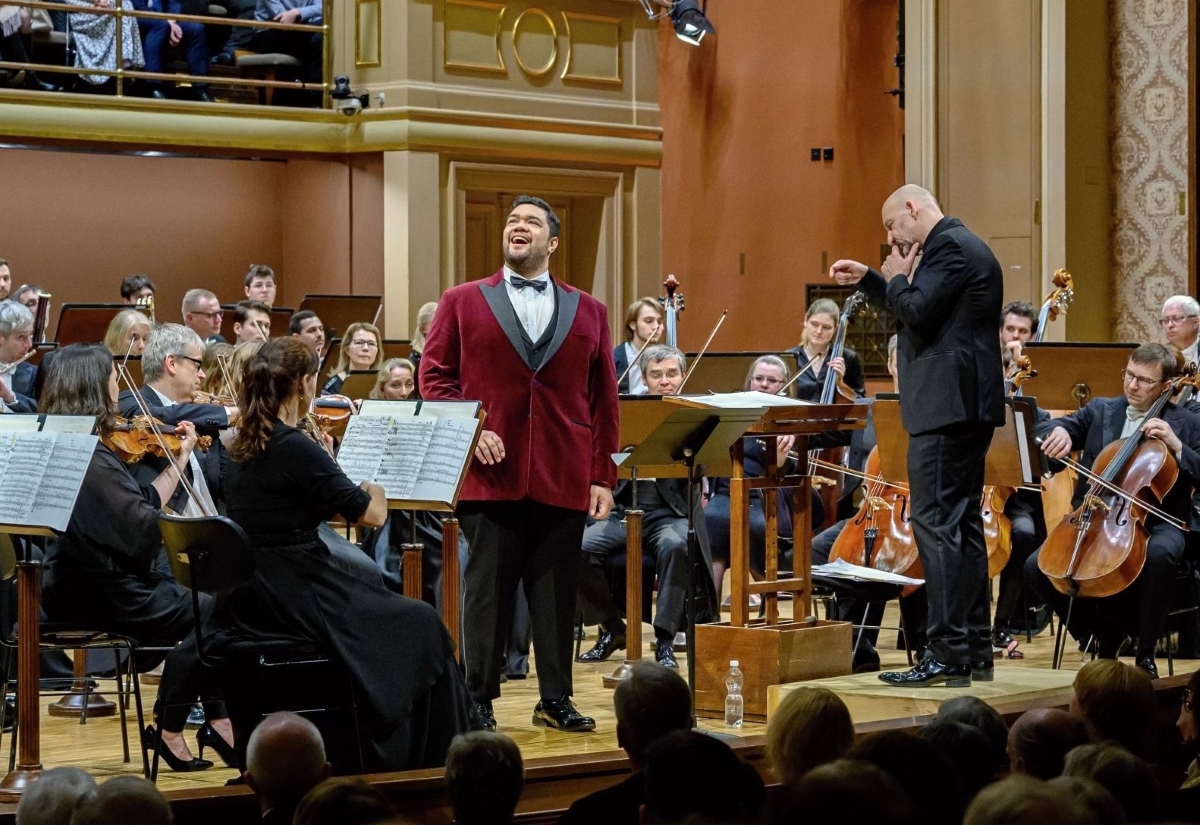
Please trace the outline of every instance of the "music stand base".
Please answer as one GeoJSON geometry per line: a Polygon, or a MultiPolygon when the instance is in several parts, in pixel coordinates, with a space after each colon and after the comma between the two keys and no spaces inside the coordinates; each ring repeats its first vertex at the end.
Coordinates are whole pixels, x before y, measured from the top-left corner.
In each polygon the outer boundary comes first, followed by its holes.
{"type": "MultiPolygon", "coordinates": [[[[57,701],[49,705],[47,709],[48,714],[55,717],[77,718],[81,716],[84,703],[84,691],[80,688],[73,688],[71,693],[63,696],[57,701]]],[[[115,715],[117,711],[116,704],[100,694],[90,691],[87,695],[87,718],[101,718],[115,715]]]]}
{"type": "Polygon", "coordinates": [[[0,795],[8,794],[17,795],[21,793],[40,777],[43,770],[40,764],[35,766],[19,766],[5,777],[0,783],[0,795]]]}

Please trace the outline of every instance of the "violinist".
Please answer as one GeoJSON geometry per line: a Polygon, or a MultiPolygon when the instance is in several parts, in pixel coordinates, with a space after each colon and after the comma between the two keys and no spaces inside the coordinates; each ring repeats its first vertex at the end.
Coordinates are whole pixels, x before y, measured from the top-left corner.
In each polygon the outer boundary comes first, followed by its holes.
{"type": "Polygon", "coordinates": [[[235,347],[227,343],[212,343],[205,348],[201,368],[204,375],[197,393],[202,396],[217,396],[228,392],[225,375],[235,347]],[[222,362],[226,364],[226,369],[222,369],[222,362]]]}
{"type": "Polygon", "coordinates": [[[254,300],[244,300],[236,304],[234,314],[235,319],[233,329],[235,336],[235,343],[264,342],[270,335],[271,319],[270,306],[262,301],[254,300]]]}
{"type": "Polygon", "coordinates": [[[807,310],[800,344],[786,352],[796,357],[801,374],[795,385],[797,397],[807,401],[815,401],[820,397],[827,373],[831,369],[837,373],[858,398],[865,397],[865,386],[861,363],[856,353],[848,347],[844,349],[842,358],[827,359],[828,351],[837,331],[840,312],[837,303],[829,299],[818,299],[807,310]]]}
{"type": "Polygon", "coordinates": [[[1200,342],[1200,302],[1188,295],[1176,295],[1168,298],[1164,303],[1161,314],[1160,323],[1168,343],[1181,350],[1185,363],[1199,363],[1198,346],[1200,342]]]}
{"type": "MultiPolygon", "coordinates": [[[[616,650],[625,648],[626,626],[603,568],[612,555],[624,552],[626,544],[624,511],[635,506],[643,511],[643,542],[654,557],[658,584],[658,596],[653,623],[655,635],[655,660],[662,666],[679,669],[673,646],[675,634],[684,629],[687,592],[687,517],[689,505],[694,511],[701,554],[708,557],[708,541],[699,504],[699,489],[690,505],[687,501],[687,485],[684,479],[638,478],[636,483],[623,479],[613,491],[615,506],[605,519],[589,519],[583,535],[579,584],[580,600],[586,624],[590,615],[599,621],[601,631],[594,647],[579,656],[579,661],[592,663],[606,660],[616,650]]],[[[650,395],[674,395],[679,392],[686,370],[684,354],[675,347],[654,344],[644,351],[640,363],[650,395]]],[[[708,610],[697,609],[697,622],[715,619],[715,594],[704,587],[710,597],[708,610]]],[[[709,560],[704,569],[712,568],[709,560]]]]}
{"type": "Polygon", "coordinates": [[[374,324],[362,322],[350,324],[343,338],[336,365],[330,372],[330,376],[321,389],[321,395],[335,395],[340,393],[341,388],[350,371],[378,370],[383,361],[381,333],[374,324]]]}
{"type": "Polygon", "coordinates": [[[368,398],[372,399],[395,400],[406,400],[413,396],[415,391],[415,369],[411,361],[405,358],[392,358],[385,361],[378,371],[374,387],[368,392],[368,398]]]}
{"type": "MultiPolygon", "coordinates": [[[[1200,479],[1200,424],[1193,415],[1168,403],[1158,419],[1145,416],[1179,371],[1177,353],[1161,344],[1142,344],[1132,353],[1123,373],[1124,393],[1122,397],[1094,399],[1077,412],[1035,425],[1034,435],[1043,437],[1042,450],[1051,459],[1060,459],[1075,450],[1083,450],[1081,463],[1090,467],[1102,450],[1112,442],[1139,434],[1162,441],[1179,466],[1178,480],[1158,506],[1164,512],[1186,521],[1189,517],[1191,489],[1200,479]]],[[[1145,563],[1132,588],[1110,599],[1074,600],[1068,630],[1079,641],[1094,637],[1101,658],[1116,658],[1126,636],[1122,613],[1132,618],[1136,634],[1135,660],[1137,665],[1156,679],[1155,647],[1167,620],[1174,572],[1185,550],[1185,535],[1178,528],[1151,515],[1145,524],[1149,532],[1145,563]]],[[[1039,568],[1040,549],[1026,561],[1025,573],[1027,584],[1063,618],[1066,614],[1070,599],[1056,590],[1039,568]]],[[[1072,506],[1079,507],[1090,482],[1081,477],[1072,506]]]]}
{"type": "Polygon", "coordinates": [[[303,341],[310,346],[319,358],[323,357],[325,345],[325,331],[323,323],[316,313],[311,310],[300,310],[292,315],[289,321],[289,334],[303,341]]]}
{"type": "Polygon", "coordinates": [[[23,361],[32,346],[32,336],[34,321],[32,313],[20,303],[6,300],[0,303],[0,412],[32,413],[36,411],[37,402],[32,395],[37,368],[23,361]]]}
{"type": "Polygon", "coordinates": [[[127,354],[132,357],[141,357],[151,329],[151,320],[139,310],[127,309],[118,313],[110,323],[104,337],[103,343],[114,356],[123,357],[127,354]]]}
{"type": "Polygon", "coordinates": [[[625,342],[616,346],[613,353],[616,375],[621,379],[618,386],[619,394],[639,395],[647,393],[646,383],[643,379],[639,362],[639,356],[650,341],[659,341],[664,325],[663,308],[657,300],[651,297],[643,297],[630,304],[625,315],[625,342]]]}
{"type": "MultiPolygon", "coordinates": [[[[179,470],[185,470],[198,439],[191,423],[181,423],[176,430],[180,450],[153,479],[140,487],[110,446],[117,393],[116,372],[111,354],[100,344],[75,344],[58,351],[48,367],[40,411],[49,414],[96,415],[100,420],[101,441],[93,454],[66,531],[49,544],[42,580],[42,605],[48,618],[130,636],[147,646],[173,646],[163,668],[156,713],[163,730],[159,754],[175,771],[194,771],[211,767],[212,762],[193,756],[182,735],[190,707],[198,696],[203,700],[207,721],[197,734],[201,758],[205,747],[212,747],[230,767],[238,764],[230,725],[210,670],[201,666],[196,654],[191,594],[172,577],[162,546],[157,519],[163,503],[175,497],[179,470]]],[[[214,606],[210,596],[200,594],[202,622],[206,624],[214,606]]],[[[144,731],[144,747],[151,748],[153,728],[144,731]]]]}

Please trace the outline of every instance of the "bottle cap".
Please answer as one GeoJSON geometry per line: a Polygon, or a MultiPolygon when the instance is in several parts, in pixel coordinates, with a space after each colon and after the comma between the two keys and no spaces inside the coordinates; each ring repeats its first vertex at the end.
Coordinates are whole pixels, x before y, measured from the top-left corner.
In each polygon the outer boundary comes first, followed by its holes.
{"type": "Polygon", "coordinates": [[[731,660],[730,663],[730,667],[733,668],[738,668],[739,666],[739,661],[737,660],[731,660]]]}

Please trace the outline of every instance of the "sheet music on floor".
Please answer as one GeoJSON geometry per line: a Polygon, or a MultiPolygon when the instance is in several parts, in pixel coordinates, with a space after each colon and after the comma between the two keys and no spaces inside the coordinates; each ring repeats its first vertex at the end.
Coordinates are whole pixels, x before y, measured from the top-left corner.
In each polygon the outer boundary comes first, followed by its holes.
{"type": "Polygon", "coordinates": [[[820,576],[857,581],[892,584],[904,586],[913,585],[922,585],[926,582],[922,579],[912,578],[885,571],[853,564],[842,560],[836,560],[827,564],[817,565],[812,565],[811,571],[813,576],[820,576]]]}
{"type": "MultiPolygon", "coordinates": [[[[426,504],[449,510],[455,505],[480,429],[481,421],[473,415],[442,414],[438,415],[412,414],[406,410],[397,415],[359,414],[350,418],[337,458],[339,464],[350,479],[356,482],[367,481],[383,486],[389,503],[426,504]]],[[[472,409],[478,411],[478,405],[472,402],[472,409]]]]}
{"type": "Polygon", "coordinates": [[[24,416],[23,426],[36,417],[41,431],[33,431],[20,427],[0,427],[0,524],[8,528],[4,532],[20,532],[20,528],[50,529],[61,532],[66,528],[98,440],[96,436],[78,431],[85,428],[77,416],[59,421],[56,416],[24,416]]]}

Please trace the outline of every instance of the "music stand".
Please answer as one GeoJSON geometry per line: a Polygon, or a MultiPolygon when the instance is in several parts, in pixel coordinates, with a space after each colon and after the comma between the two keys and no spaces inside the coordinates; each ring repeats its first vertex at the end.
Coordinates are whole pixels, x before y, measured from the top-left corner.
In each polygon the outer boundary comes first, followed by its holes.
{"type": "MultiPolygon", "coordinates": [[[[781,358],[788,367],[790,373],[794,374],[797,367],[796,355],[771,351],[749,351],[747,352],[707,352],[695,366],[693,374],[689,377],[686,387],[681,389],[692,395],[710,392],[726,392],[742,390],[749,369],[758,358],[767,355],[771,355],[781,358]]],[[[697,353],[686,353],[689,364],[696,360],[697,353]]]]}
{"type": "Polygon", "coordinates": [[[382,296],[371,295],[306,294],[300,303],[299,310],[311,310],[320,318],[325,329],[327,339],[342,337],[349,325],[358,322],[366,322],[375,323],[382,306],[382,296]]]}
{"type": "Polygon", "coordinates": [[[61,306],[56,329],[55,340],[61,347],[74,343],[89,343],[103,341],[109,326],[114,317],[123,310],[139,308],[132,305],[121,303],[116,304],[100,303],[66,303],[61,306]]]}
{"type": "Polygon", "coordinates": [[[1091,398],[1121,396],[1123,388],[1120,376],[1137,344],[1127,343],[1080,343],[1030,342],[1023,348],[1037,374],[1027,379],[1025,386],[1029,393],[1038,397],[1041,408],[1049,410],[1073,410],[1083,407],[1091,398]]]}

